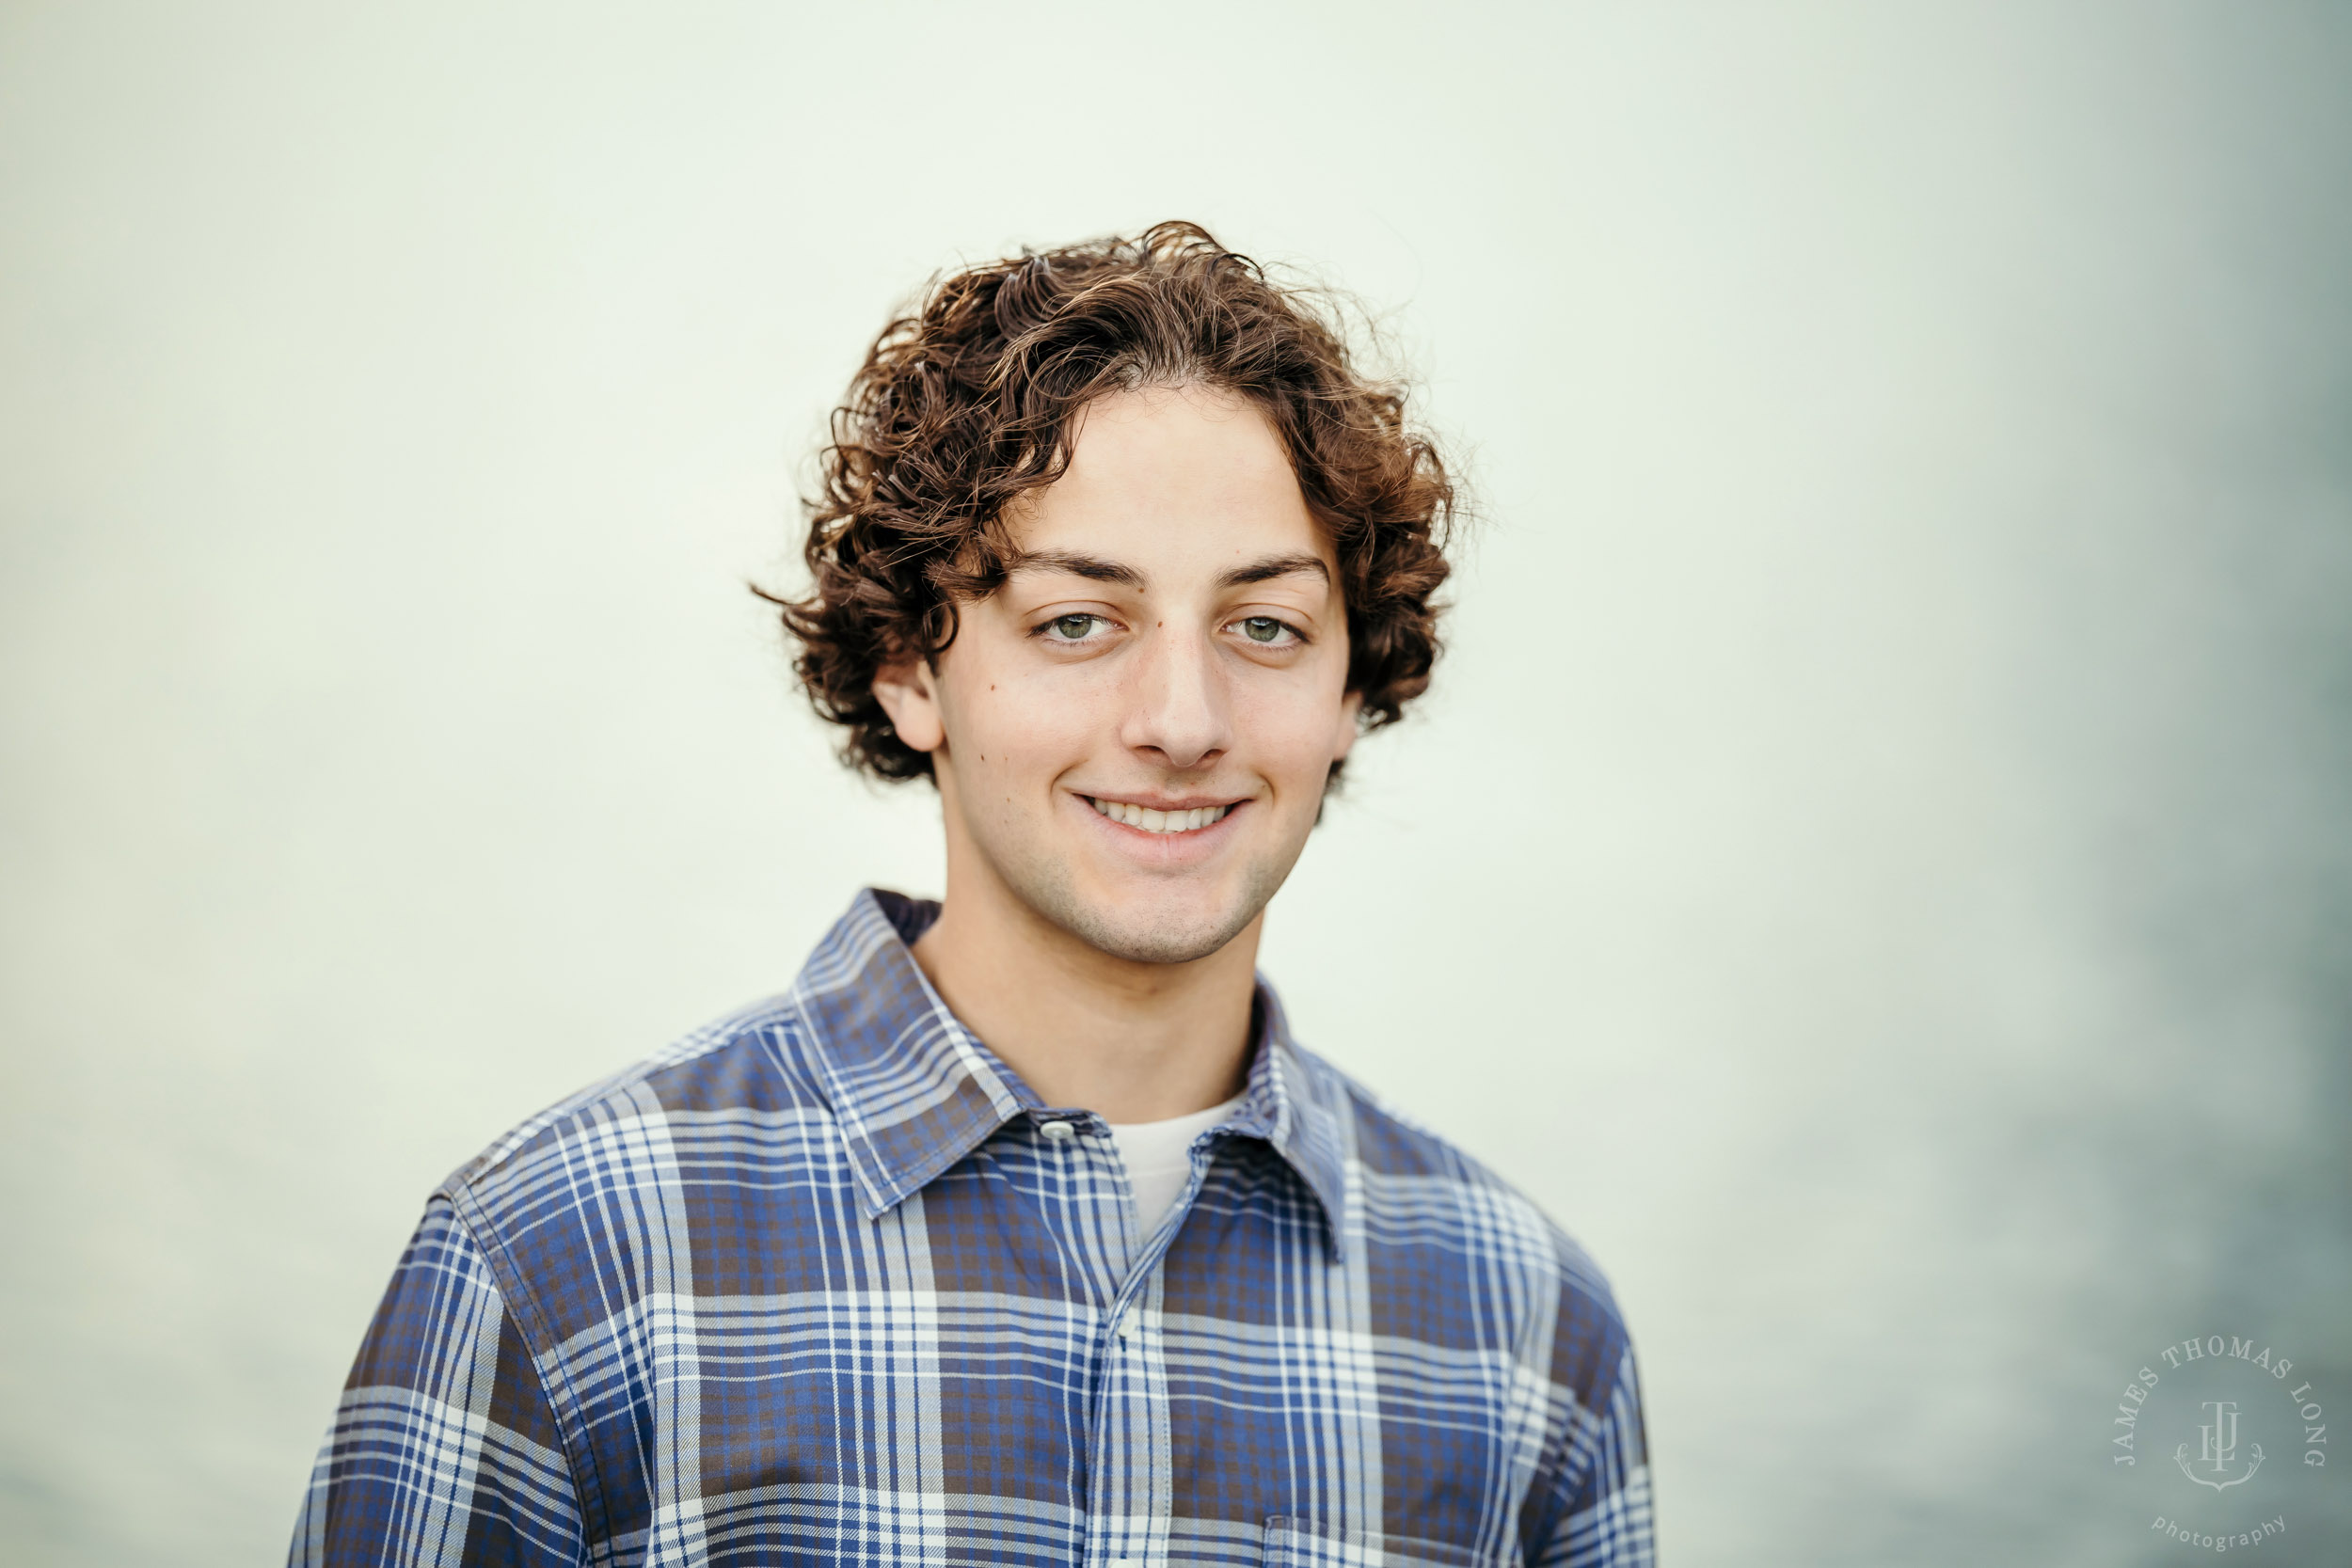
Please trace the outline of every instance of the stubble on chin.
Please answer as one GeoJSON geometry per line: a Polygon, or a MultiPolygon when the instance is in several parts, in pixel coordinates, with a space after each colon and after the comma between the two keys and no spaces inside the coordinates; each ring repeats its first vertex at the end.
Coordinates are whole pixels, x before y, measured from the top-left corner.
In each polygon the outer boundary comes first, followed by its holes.
{"type": "Polygon", "coordinates": [[[1096,950],[1124,961],[1158,964],[1184,964],[1210,957],[1224,948],[1257,918],[1283,881],[1287,868],[1260,863],[1249,866],[1239,895],[1227,907],[1184,918],[1086,899],[1077,893],[1066,865],[1032,863],[1018,866],[999,864],[999,873],[1017,896],[1046,921],[1096,950]]]}

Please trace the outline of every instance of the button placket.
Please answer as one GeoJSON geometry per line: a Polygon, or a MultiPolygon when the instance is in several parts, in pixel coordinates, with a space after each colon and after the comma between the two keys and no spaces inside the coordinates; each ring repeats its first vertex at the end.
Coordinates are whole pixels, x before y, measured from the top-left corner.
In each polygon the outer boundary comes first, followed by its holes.
{"type": "Polygon", "coordinates": [[[1141,1568],[1164,1559],[1168,1544],[1169,1497],[1165,1494],[1169,1433],[1165,1403],[1165,1370],[1154,1352],[1153,1337],[1143,1332],[1146,1314],[1156,1309],[1162,1285],[1156,1254],[1127,1281],[1104,1327],[1096,1407],[1098,1414],[1088,1560],[1098,1568],[1141,1568]]]}
{"type": "MultiPolygon", "coordinates": [[[[1167,1368],[1157,1336],[1144,1333],[1145,1314],[1157,1311],[1165,1286],[1163,1268],[1175,1233],[1166,1223],[1150,1237],[1114,1301],[1098,1375],[1091,1496],[1097,1501],[1090,1513],[1087,1561],[1095,1568],[1142,1568],[1164,1558],[1168,1543],[1170,1498],[1160,1482],[1168,1471],[1170,1432],[1166,1411],[1167,1368]],[[1123,1498],[1123,1509],[1104,1506],[1113,1496],[1123,1498]]],[[[1204,1183],[1217,1141],[1205,1135],[1192,1149],[1192,1171],[1177,1210],[1186,1213],[1204,1183]]]]}

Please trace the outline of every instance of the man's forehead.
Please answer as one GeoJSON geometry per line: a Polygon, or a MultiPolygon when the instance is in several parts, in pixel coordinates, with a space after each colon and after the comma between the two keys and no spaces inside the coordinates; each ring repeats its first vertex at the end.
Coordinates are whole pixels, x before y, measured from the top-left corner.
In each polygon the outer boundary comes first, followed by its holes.
{"type": "Polygon", "coordinates": [[[1089,404],[1073,418],[1068,431],[1067,466],[1054,484],[1025,498],[1031,505],[1050,504],[1049,498],[1119,498],[1133,503],[1159,495],[1260,506],[1304,505],[1291,454],[1263,409],[1251,400],[1206,388],[1185,388],[1117,392],[1089,404]]]}
{"type": "Polygon", "coordinates": [[[1333,579],[1337,571],[1327,531],[1311,511],[1281,441],[1260,409],[1248,400],[1194,388],[1154,388],[1105,398],[1080,421],[1069,465],[1057,480],[1022,495],[1007,508],[1008,570],[1025,575],[1057,572],[1135,586],[1275,580],[1294,575],[1333,579]]]}

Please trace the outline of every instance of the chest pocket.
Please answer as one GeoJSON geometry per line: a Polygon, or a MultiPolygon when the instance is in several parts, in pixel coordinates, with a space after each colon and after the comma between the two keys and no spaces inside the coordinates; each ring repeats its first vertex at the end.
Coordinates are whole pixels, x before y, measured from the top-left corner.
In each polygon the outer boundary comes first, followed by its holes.
{"type": "Polygon", "coordinates": [[[1276,1515],[1265,1522],[1263,1561],[1264,1568],[1490,1568],[1500,1560],[1454,1544],[1415,1537],[1363,1530],[1335,1530],[1309,1518],[1276,1515]]]}

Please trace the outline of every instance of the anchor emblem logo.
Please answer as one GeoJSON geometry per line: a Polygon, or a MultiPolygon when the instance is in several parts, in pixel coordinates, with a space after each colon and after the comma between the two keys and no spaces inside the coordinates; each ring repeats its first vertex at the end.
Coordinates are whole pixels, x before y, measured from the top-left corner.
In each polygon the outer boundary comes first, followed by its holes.
{"type": "Polygon", "coordinates": [[[2199,1474],[2188,1457],[2188,1446],[2184,1442],[2177,1448],[2175,1459],[2183,1473],[2195,1483],[2220,1491],[2245,1483],[2261,1467],[2265,1455],[2259,1443],[2250,1446],[2250,1460],[2243,1473],[2229,1479],[2222,1479],[2237,1457],[2239,1407],[2234,1401],[2207,1401],[2202,1407],[2213,1415],[2212,1422],[2201,1426],[2201,1446],[2195,1466],[2209,1468],[2212,1476],[2199,1474]]]}

